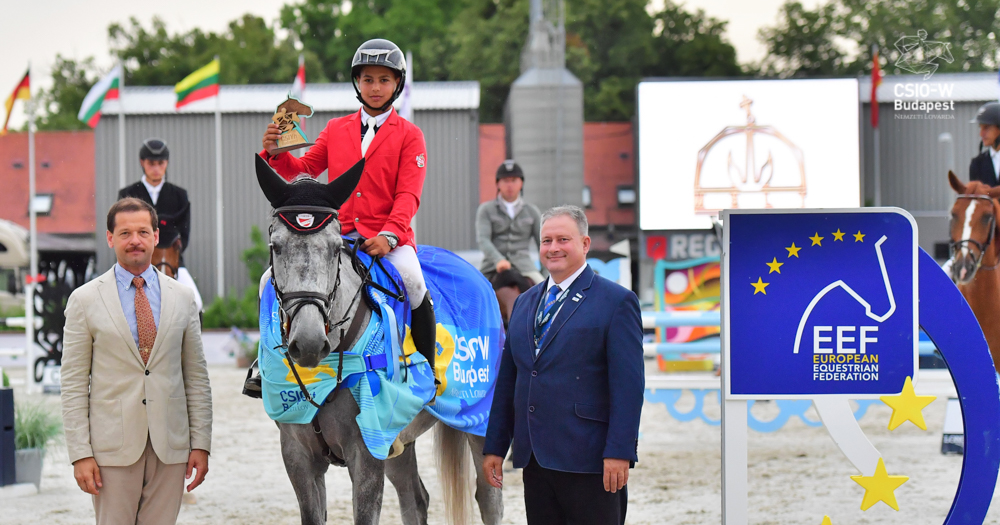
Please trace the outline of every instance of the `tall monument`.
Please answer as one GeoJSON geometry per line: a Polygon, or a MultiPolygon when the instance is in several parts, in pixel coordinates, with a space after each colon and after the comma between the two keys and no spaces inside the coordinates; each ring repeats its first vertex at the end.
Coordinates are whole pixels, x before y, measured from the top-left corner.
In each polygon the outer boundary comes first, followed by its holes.
{"type": "Polygon", "coordinates": [[[583,181],[583,85],[565,66],[565,32],[563,0],[531,0],[530,27],[529,36],[521,55],[521,74],[512,85],[506,109],[506,124],[511,156],[519,163],[526,175],[525,192],[530,201],[542,209],[561,204],[582,205],[583,181]]]}

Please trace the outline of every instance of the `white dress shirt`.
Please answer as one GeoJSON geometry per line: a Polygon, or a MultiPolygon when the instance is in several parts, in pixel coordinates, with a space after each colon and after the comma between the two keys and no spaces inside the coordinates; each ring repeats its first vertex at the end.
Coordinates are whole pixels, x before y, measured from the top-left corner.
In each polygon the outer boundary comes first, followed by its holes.
{"type": "Polygon", "coordinates": [[[990,147],[988,150],[990,154],[992,162],[994,173],[999,181],[1000,179],[1000,151],[996,150],[990,147]]]}
{"type": "Polygon", "coordinates": [[[521,203],[521,199],[519,196],[515,201],[511,202],[506,201],[503,197],[499,198],[504,205],[507,213],[512,220],[515,217],[520,208],[521,203]]]}
{"type": "Polygon", "coordinates": [[[362,125],[366,125],[370,118],[376,118],[376,127],[381,127],[389,117],[394,110],[395,109],[391,109],[377,116],[373,117],[366,112],[363,107],[361,110],[361,117],[362,125]]]}
{"type": "Polygon", "coordinates": [[[141,180],[146,189],[149,194],[153,204],[155,206],[158,200],[159,194],[163,187],[164,182],[163,178],[158,185],[154,186],[149,183],[147,178],[144,174],[141,180]]]}

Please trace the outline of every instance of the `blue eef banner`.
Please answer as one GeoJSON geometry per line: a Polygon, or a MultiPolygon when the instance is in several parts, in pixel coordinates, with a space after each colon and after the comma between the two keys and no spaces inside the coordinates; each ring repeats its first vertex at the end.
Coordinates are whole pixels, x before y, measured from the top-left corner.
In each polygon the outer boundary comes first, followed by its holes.
{"type": "Polygon", "coordinates": [[[900,392],[907,376],[914,376],[917,355],[916,260],[916,225],[905,211],[884,208],[869,212],[816,210],[789,213],[729,212],[725,217],[729,243],[726,264],[728,325],[727,329],[728,395],[751,398],[845,395],[872,397],[900,392]]]}

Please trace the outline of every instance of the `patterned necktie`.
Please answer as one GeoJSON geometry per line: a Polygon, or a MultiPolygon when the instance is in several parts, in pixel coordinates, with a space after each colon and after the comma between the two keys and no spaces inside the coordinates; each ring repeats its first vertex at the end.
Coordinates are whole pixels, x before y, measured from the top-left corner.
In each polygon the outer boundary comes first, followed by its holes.
{"type": "Polygon", "coordinates": [[[132,282],[135,287],[135,311],[137,324],[139,343],[139,350],[144,364],[148,363],[149,356],[156,337],[157,331],[151,307],[143,287],[146,281],[141,277],[134,277],[132,282]]]}
{"type": "Polygon", "coordinates": [[[376,131],[376,120],[374,117],[370,117],[367,121],[367,130],[362,139],[361,146],[362,156],[365,157],[367,150],[374,138],[376,131]]]}
{"type": "Polygon", "coordinates": [[[561,290],[558,285],[552,285],[549,289],[542,312],[541,321],[539,328],[541,333],[538,342],[538,347],[543,346],[548,331],[551,326],[557,304],[557,300],[561,290]]]}

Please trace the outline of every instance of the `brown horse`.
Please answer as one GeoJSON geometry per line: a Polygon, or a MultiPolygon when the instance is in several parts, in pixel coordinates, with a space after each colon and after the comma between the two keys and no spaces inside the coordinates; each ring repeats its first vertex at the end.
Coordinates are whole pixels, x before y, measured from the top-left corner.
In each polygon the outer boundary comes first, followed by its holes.
{"type": "Polygon", "coordinates": [[[169,277],[177,279],[180,260],[180,256],[182,249],[182,243],[179,235],[176,239],[158,244],[153,253],[152,264],[163,273],[169,277]]]}
{"type": "Polygon", "coordinates": [[[996,368],[1000,372],[1000,269],[1000,242],[997,238],[1000,228],[997,217],[1000,213],[1000,187],[990,187],[977,181],[964,185],[950,170],[948,176],[951,187],[959,194],[951,211],[951,276],[972,309],[985,335],[996,368]]]}
{"type": "Polygon", "coordinates": [[[496,295],[504,325],[507,328],[514,304],[518,296],[535,284],[532,280],[525,277],[515,268],[511,268],[505,271],[494,274],[490,279],[491,283],[496,295]]]}

